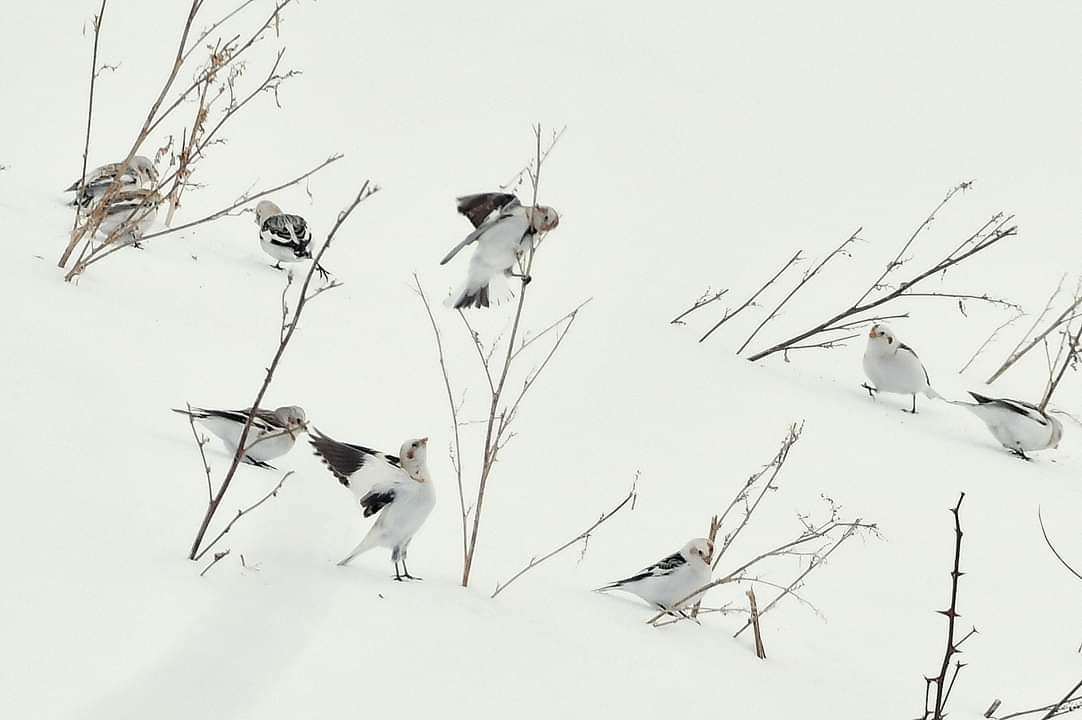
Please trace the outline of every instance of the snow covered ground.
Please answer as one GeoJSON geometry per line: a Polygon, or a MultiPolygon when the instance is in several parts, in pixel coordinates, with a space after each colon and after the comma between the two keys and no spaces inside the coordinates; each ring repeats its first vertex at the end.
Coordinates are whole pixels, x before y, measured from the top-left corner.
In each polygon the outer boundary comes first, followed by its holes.
{"type": "MultiPolygon", "coordinates": [[[[325,262],[346,284],[309,306],[265,405],[298,404],[332,437],[394,451],[404,438],[428,434],[440,504],[411,548],[411,568],[424,583],[394,584],[386,554],[373,551],[346,569],[334,566],[366,529],[348,494],[303,446],[278,463],[296,472],[277,498],[240,523],[224,543],[233,553],[205,577],[185,557],[205,504],[205,484],[188,425],[167,409],[184,403],[241,408],[252,398],[276,344],[282,275],[269,269],[250,216],[225,219],[116,256],[67,285],[55,265],[72,219],[59,191],[79,172],[91,36],[79,33],[98,3],[71,0],[21,5],[0,51],[9,110],[0,121],[0,223],[6,229],[4,394],[8,415],[0,537],[6,550],[0,606],[0,706],[10,718],[300,718],[338,714],[680,717],[710,712],[770,718],[915,718],[941,657],[953,537],[949,509],[964,489],[961,626],[977,625],[952,702],[953,717],[978,718],[996,696],[1012,711],[1056,700],[1082,673],[1082,588],[1047,552],[1037,524],[1038,505],[1062,553],[1082,564],[1082,432],[1069,421],[1063,445],[1027,464],[1008,456],[973,416],[943,403],[922,401],[920,415],[901,414],[901,398],[870,400],[860,388],[862,344],[751,364],[732,352],[764,315],[756,309],[701,346],[695,342],[712,309],[685,329],[667,323],[709,284],[743,298],[799,247],[819,257],[860,225],[865,240],[762,335],[773,340],[851,301],[953,183],[976,178],[916,247],[914,263],[932,261],[998,210],[1016,213],[1021,234],[931,286],[1007,296],[1036,313],[1061,274],[1082,268],[1079,219],[1077,44],[1082,8],[1072,2],[915,4],[888,12],[865,3],[648,6],[611,12],[573,2],[532,5],[300,3],[281,26],[287,65],[305,72],[282,87],[280,111],[265,99],[230,126],[178,217],[197,218],[250,188],[293,177],[336,150],[347,158],[275,200],[310,219],[319,237],[368,176],[384,188],[351,217],[325,262]],[[569,127],[546,166],[542,196],[563,218],[540,253],[525,322],[537,330],[588,296],[593,298],[537,387],[492,478],[472,588],[459,588],[460,540],[444,391],[424,310],[409,285],[413,271],[437,297],[460,280],[464,258],[443,269],[436,262],[466,231],[452,198],[501,183],[531,156],[530,123],[569,127]],[[653,630],[642,605],[588,591],[656,560],[705,530],[745,478],[771,457],[790,421],[807,425],[768,501],[730,553],[742,560],[799,531],[796,513],[822,511],[821,492],[883,533],[845,544],[801,591],[825,616],[787,600],[762,621],[768,661],[757,661],[739,615],[653,630]],[[597,531],[582,562],[569,550],[489,601],[494,583],[581,530],[622,497],[639,470],[638,503],[597,531]]],[[[100,77],[90,163],[111,161],[125,150],[166,70],[185,5],[112,1],[105,16],[101,60],[121,67],[100,77]]],[[[895,330],[922,355],[938,391],[951,398],[977,387],[1009,349],[1009,334],[961,377],[956,371],[1005,315],[993,308],[913,299],[895,330]]],[[[439,307],[454,371],[478,398],[484,381],[453,315],[439,307]]],[[[994,392],[1036,399],[1044,362],[1035,356],[1003,376],[994,392]]],[[[224,515],[271,489],[280,475],[242,467],[224,515]]],[[[1077,375],[1070,373],[1055,403],[1082,412],[1077,375]]],[[[274,39],[250,57],[252,78],[274,53],[274,39]]],[[[744,602],[742,587],[714,592],[709,603],[744,602]]],[[[216,442],[209,454],[218,478],[229,460],[216,442]]],[[[784,581],[799,568],[788,558],[767,575],[784,581]]]]}

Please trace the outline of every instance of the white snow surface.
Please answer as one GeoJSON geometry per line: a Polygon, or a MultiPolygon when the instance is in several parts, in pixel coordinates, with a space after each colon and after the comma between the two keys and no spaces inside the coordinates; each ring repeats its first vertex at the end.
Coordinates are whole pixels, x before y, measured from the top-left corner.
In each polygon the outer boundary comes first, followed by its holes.
{"type": "MultiPolygon", "coordinates": [[[[97,1],[22,3],[0,45],[8,110],[0,119],[0,222],[5,229],[4,490],[0,513],[4,566],[0,606],[0,704],[9,718],[504,717],[615,717],[916,718],[942,656],[953,534],[949,508],[964,489],[960,628],[976,625],[951,702],[952,718],[978,718],[996,696],[1012,711],[1055,701],[1082,675],[1082,585],[1059,566],[1039,535],[1038,506],[1062,553],[1082,564],[1082,433],[1068,420],[1063,444],[1027,464],[1009,456],[969,412],[921,397],[916,417],[899,412],[907,398],[870,399],[860,388],[862,343],[749,363],[732,352],[790,286],[783,286],[703,345],[695,341],[723,309],[721,302],[677,328],[667,322],[708,286],[730,287],[733,307],[800,247],[817,259],[860,225],[864,239],[755,341],[764,346],[854,300],[951,184],[976,178],[914,246],[912,269],[931,262],[999,209],[1016,214],[1021,233],[927,287],[1007,296],[1035,314],[1062,273],[1080,268],[1077,43],[1082,7],[1075,2],[911,4],[891,10],[865,2],[648,5],[607,10],[578,3],[301,3],[286,10],[280,34],[251,53],[245,82],[256,81],[280,44],[288,48],[283,64],[304,74],[243,111],[203,162],[177,223],[227,204],[249,187],[281,183],[338,150],[346,159],[273,199],[311,222],[317,244],[365,177],[383,186],[346,224],[324,261],[346,284],[309,305],[264,405],[298,404],[331,437],[393,452],[406,437],[428,436],[439,505],[410,548],[410,569],[425,581],[399,585],[382,550],[335,567],[368,528],[351,498],[301,443],[277,465],[296,472],[277,497],[241,521],[221,544],[233,553],[205,576],[185,557],[206,504],[206,485],[188,425],[170,406],[247,407],[276,346],[283,275],[270,269],[250,215],[224,219],[117,254],[69,285],[55,266],[72,221],[60,190],[79,174],[91,35],[83,32],[97,1]],[[457,318],[438,303],[465,268],[436,262],[470,227],[454,210],[454,196],[495,188],[531,157],[530,122],[569,128],[545,166],[540,201],[558,208],[562,221],[539,252],[524,323],[536,331],[588,296],[593,298],[531,396],[491,479],[472,587],[459,588],[461,541],[444,390],[425,313],[409,284],[416,270],[440,315],[455,377],[479,405],[484,382],[457,318]],[[642,604],[589,590],[629,574],[701,536],[744,479],[772,456],[789,422],[807,423],[779,482],[728,556],[734,564],[798,532],[797,512],[822,512],[821,492],[883,533],[845,544],[800,592],[824,617],[789,598],[762,619],[768,660],[758,661],[740,615],[653,629],[642,604]],[[597,530],[582,561],[573,549],[528,574],[493,601],[494,584],[583,529],[623,496],[640,470],[637,504],[597,530]]],[[[186,5],[112,0],[105,14],[100,61],[122,65],[98,81],[90,165],[122,157],[165,76],[186,5]]],[[[980,387],[1027,321],[1015,325],[962,377],[956,371],[1006,314],[998,308],[918,298],[892,307],[912,314],[890,324],[920,354],[938,391],[950,398],[980,387]]],[[[242,466],[216,526],[270,489],[281,475],[242,466]]],[[[1036,401],[1044,361],[1035,353],[986,391],[1036,401]]],[[[1082,412],[1077,374],[1069,373],[1054,405],[1082,412]]],[[[764,568],[763,577],[785,583],[801,566],[793,557],[764,568]]],[[[479,431],[469,430],[466,480],[476,480],[479,431]]],[[[745,604],[742,586],[712,592],[708,602],[745,604]]],[[[489,336],[505,327],[506,306],[480,321],[489,336]]],[[[219,480],[229,461],[215,440],[208,453],[219,480]]],[[[269,10],[259,1],[236,20],[240,28],[269,10]]],[[[203,27],[230,7],[207,2],[203,27]]],[[[178,115],[146,148],[190,121],[178,115]]]]}

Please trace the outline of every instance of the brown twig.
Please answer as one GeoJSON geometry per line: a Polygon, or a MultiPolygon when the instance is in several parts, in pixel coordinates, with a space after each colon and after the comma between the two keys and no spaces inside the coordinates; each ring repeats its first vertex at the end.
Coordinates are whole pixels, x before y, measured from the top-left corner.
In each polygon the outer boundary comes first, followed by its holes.
{"type": "Polygon", "coordinates": [[[1082,575],[1070,565],[1053,545],[1044,526],[1040,508],[1038,508],[1038,518],[1043,537],[1046,543],[1052,552],[1062,565],[1073,575],[1080,580],[1082,580],[1082,575]]]}
{"type": "Polygon", "coordinates": [[[275,497],[286,481],[295,471],[287,471],[274,488],[255,503],[243,509],[238,510],[236,514],[230,521],[196,556],[190,559],[195,561],[199,560],[221,540],[231,529],[240,518],[253,511],[273,497],[275,497]]]}
{"type": "Polygon", "coordinates": [[[214,554],[212,562],[199,573],[199,577],[205,576],[210,570],[213,567],[221,560],[230,554],[231,550],[227,549],[225,550],[214,554]]]}
{"type": "Polygon", "coordinates": [[[684,325],[683,319],[692,313],[716,301],[730,291],[726,288],[711,294],[709,289],[705,292],[694,302],[692,306],[682,312],[670,321],[670,324],[684,325]]]}
{"type": "Polygon", "coordinates": [[[520,577],[530,570],[579,542],[587,542],[592,532],[616,514],[635,499],[638,474],[637,472],[627,496],[608,512],[603,514],[591,525],[572,539],[540,558],[532,557],[527,565],[520,570],[505,583],[498,583],[490,598],[494,598],[520,577]]]}
{"type": "Polygon", "coordinates": [[[766,659],[765,649],[762,639],[757,603],[753,588],[749,588],[746,593],[749,600],[750,612],[750,622],[754,629],[755,650],[757,658],[762,659],[766,659]]]}
{"type": "Polygon", "coordinates": [[[1028,345],[1026,342],[1052,308],[1056,299],[1061,291],[1066,275],[1064,275],[1050,297],[1044,309],[1001,365],[987,380],[985,384],[991,384],[1001,376],[1011,367],[1055,330],[1061,326],[1072,321],[1078,317],[1076,311],[1082,302],[1082,276],[1076,286],[1074,301],[1058,315],[1049,326],[1032,338],[1028,345]]]}
{"type": "Polygon", "coordinates": [[[299,319],[306,305],[314,295],[309,297],[308,290],[314,273],[321,264],[322,257],[330,247],[338,230],[358,205],[378,191],[378,187],[366,180],[354,199],[338,216],[326,239],[310,265],[299,294],[296,308],[293,312],[288,331],[280,342],[254,401],[250,406],[251,410],[240,435],[231,465],[223,481],[214,497],[209,503],[189,553],[189,559],[195,560],[200,553],[202,541],[212,519],[221,503],[248,448],[246,444],[254,417],[273,379],[274,373],[298,326],[299,319]]]}
{"type": "Polygon", "coordinates": [[[797,251],[791,259],[781,267],[781,269],[733,312],[726,311],[721,319],[704,334],[699,340],[700,343],[704,341],[722,325],[753,304],[760,294],[763,292],[782,276],[794,263],[801,259],[801,251],[797,251]]]}
{"type": "Polygon", "coordinates": [[[213,493],[211,471],[205,452],[205,445],[209,442],[208,438],[199,435],[194,424],[194,417],[190,403],[186,403],[188,411],[188,417],[193,436],[197,443],[205,473],[207,482],[208,496],[208,502],[213,499],[213,493]]]}
{"type": "Polygon", "coordinates": [[[1077,331],[1072,336],[1069,325],[1062,332],[1066,347],[1066,352],[1060,365],[1060,357],[1057,353],[1056,363],[1052,365],[1046,387],[1038,408],[1043,412],[1047,407],[1055,391],[1058,387],[1069,367],[1076,366],[1079,360],[1080,344],[1082,337],[1082,323],[1080,323],[1077,331]]]}
{"type": "Polygon", "coordinates": [[[97,62],[101,25],[108,0],[102,0],[99,11],[93,21],[94,35],[89,92],[88,107],[84,148],[82,159],[82,174],[76,196],[75,215],[72,228],[72,233],[77,228],[82,212],[81,202],[85,189],[85,181],[87,169],[93,112],[95,84],[97,76],[97,62]]]}
{"type": "Polygon", "coordinates": [[[983,342],[969,359],[958,372],[960,374],[964,373],[972,364],[1003,330],[1016,322],[1025,315],[1020,310],[1017,314],[996,328],[988,338],[983,342]]]}

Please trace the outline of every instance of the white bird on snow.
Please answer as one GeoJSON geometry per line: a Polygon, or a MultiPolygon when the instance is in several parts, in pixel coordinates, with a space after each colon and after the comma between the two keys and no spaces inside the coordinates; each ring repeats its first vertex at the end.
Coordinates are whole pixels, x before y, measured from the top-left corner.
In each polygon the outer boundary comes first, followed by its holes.
{"type": "Polygon", "coordinates": [[[472,307],[489,307],[492,300],[499,301],[502,291],[493,292],[489,284],[504,276],[521,278],[523,284],[530,283],[531,277],[514,273],[514,267],[521,255],[531,244],[538,233],[547,232],[558,226],[559,216],[553,208],[539,205],[532,208],[524,207],[515,195],[507,193],[481,193],[457,198],[457,211],[467,217],[475,229],[440,261],[441,266],[448,263],[457,253],[475,241],[478,245],[471,258],[467,278],[462,288],[447,299],[446,304],[457,309],[472,307]]]}
{"type": "MultiPolygon", "coordinates": [[[[267,462],[285,454],[294,446],[297,435],[307,430],[307,420],[304,410],[298,406],[284,406],[271,411],[260,409],[255,411],[246,441],[247,448],[243,462],[267,469],[276,469],[267,462]]],[[[197,420],[222,440],[232,455],[236,452],[244,426],[252,410],[218,410],[193,407],[189,416],[197,420]]],[[[173,408],[174,412],[189,415],[189,410],[173,408]]]]}
{"type": "Polygon", "coordinates": [[[156,220],[162,199],[156,191],[145,189],[131,189],[118,192],[110,198],[97,231],[101,235],[107,237],[115,235],[115,242],[123,242],[130,237],[136,247],[141,247],[139,242],[156,220]]]}
{"type": "Polygon", "coordinates": [[[436,498],[432,480],[426,462],[427,438],[407,440],[401,447],[399,456],[393,456],[362,446],[338,442],[316,431],[310,438],[310,443],[335,477],[353,493],[363,510],[364,518],[381,513],[362,541],[337,565],[344,566],[361,554],[375,547],[390,548],[395,570],[394,580],[421,579],[410,575],[406,565],[408,546],[435,506],[436,498]]]}
{"type": "MultiPolygon", "coordinates": [[[[280,262],[297,262],[312,258],[311,247],[312,232],[305,219],[298,215],[284,213],[274,202],[263,200],[258,203],[255,212],[255,222],[259,227],[261,248],[276,261],[274,268],[281,270],[280,262]]],[[[328,275],[325,269],[317,265],[316,269],[325,279],[328,275]]]]}
{"type": "Polygon", "coordinates": [[[863,367],[866,375],[873,385],[863,384],[872,396],[879,391],[912,395],[912,409],[904,412],[916,413],[916,394],[921,393],[930,398],[942,398],[931,386],[928,373],[914,350],[900,341],[890,328],[880,322],[871,327],[866,350],[863,357],[863,367]]]}
{"type": "Polygon", "coordinates": [[[685,599],[698,589],[710,582],[712,570],[707,559],[713,554],[713,543],[707,538],[697,538],[690,541],[677,552],[644,569],[637,574],[601,587],[597,591],[621,590],[636,595],[648,603],[662,610],[679,612],[681,607],[699,600],[701,596],[685,599]]]}
{"type": "Polygon", "coordinates": [[[976,403],[961,401],[948,401],[953,404],[967,408],[983,421],[996,439],[1007,449],[1022,459],[1029,460],[1025,453],[1057,447],[1062,438],[1063,426],[1059,420],[1031,403],[1003,398],[993,398],[970,392],[976,403]]]}
{"type": "MultiPolygon", "coordinates": [[[[64,192],[78,192],[79,194],[74,202],[86,208],[97,202],[118,175],[123,163],[111,163],[96,168],[88,172],[82,182],[78,180],[71,184],[64,192]],[[80,185],[83,189],[80,194],[80,185]]],[[[158,181],[158,174],[155,165],[148,157],[136,155],[131,161],[128,168],[120,177],[120,190],[152,189],[158,181]]]]}

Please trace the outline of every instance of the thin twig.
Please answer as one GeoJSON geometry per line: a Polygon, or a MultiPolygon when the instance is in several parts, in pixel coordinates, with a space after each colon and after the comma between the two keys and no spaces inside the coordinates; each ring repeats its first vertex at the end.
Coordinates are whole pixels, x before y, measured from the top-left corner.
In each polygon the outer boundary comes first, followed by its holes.
{"type": "Polygon", "coordinates": [[[231,529],[238,520],[245,515],[253,511],[273,497],[276,497],[283,484],[294,472],[292,470],[285,473],[275,487],[256,502],[248,507],[237,511],[237,513],[215,538],[212,539],[196,556],[190,559],[198,561],[222,539],[231,529]]]}
{"type": "Polygon", "coordinates": [[[199,573],[199,577],[205,576],[210,570],[213,567],[221,560],[230,554],[231,550],[227,549],[223,551],[215,553],[211,563],[199,573]]]}
{"type": "Polygon", "coordinates": [[[797,251],[791,259],[786,263],[782,267],[779,271],[733,312],[726,311],[722,318],[701,337],[698,342],[703,342],[722,325],[753,304],[760,294],[776,281],[795,263],[801,259],[801,251],[797,251]]]}
{"type": "Polygon", "coordinates": [[[996,328],[992,333],[978,348],[965,364],[958,372],[960,374],[964,373],[981,354],[989,344],[993,342],[1000,332],[1016,322],[1025,315],[1021,311],[996,328]]]}
{"type": "Polygon", "coordinates": [[[1038,515],[1039,523],[1045,542],[1058,560],[1070,573],[1080,580],[1082,580],[1082,575],[1070,565],[1053,545],[1044,526],[1040,508],[1038,508],[1038,515]]]}
{"type": "Polygon", "coordinates": [[[73,233],[79,224],[82,209],[81,202],[84,195],[93,112],[95,83],[97,76],[97,62],[101,25],[108,0],[102,0],[99,12],[93,21],[94,33],[87,117],[85,138],[79,187],[76,194],[75,213],[72,229],[73,233]]]}
{"type": "Polygon", "coordinates": [[[692,306],[685,310],[670,321],[670,324],[684,325],[683,319],[693,312],[702,308],[716,301],[730,291],[726,288],[711,294],[709,289],[694,302],[692,306]]]}
{"type": "Polygon", "coordinates": [[[186,403],[188,411],[188,417],[193,436],[197,443],[205,473],[207,482],[208,496],[208,502],[213,499],[213,492],[211,474],[211,470],[205,452],[205,446],[209,441],[206,437],[199,435],[194,424],[194,415],[190,403],[186,403]]]}
{"type": "Polygon", "coordinates": [[[1039,344],[1051,333],[1065,323],[1069,323],[1076,316],[1075,311],[1082,302],[1082,277],[1076,287],[1074,301],[1043,331],[1039,333],[1023,348],[1027,340],[1051,309],[1057,296],[1061,291],[1063,282],[1067,275],[1064,275],[1050,297],[1044,309],[1008,356],[1004,362],[987,380],[985,384],[991,384],[1003,374],[1034,347],[1039,344]]]}

